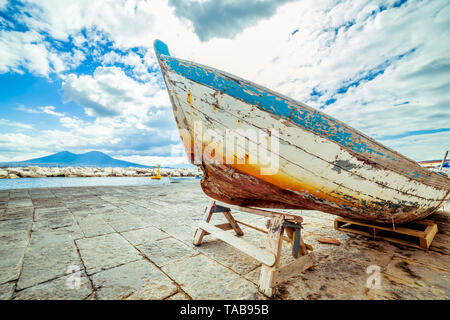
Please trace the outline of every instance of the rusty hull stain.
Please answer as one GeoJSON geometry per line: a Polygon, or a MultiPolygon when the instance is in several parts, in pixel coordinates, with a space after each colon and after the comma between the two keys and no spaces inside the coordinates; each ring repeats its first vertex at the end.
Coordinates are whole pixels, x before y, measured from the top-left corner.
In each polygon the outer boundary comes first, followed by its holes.
{"type": "Polygon", "coordinates": [[[317,197],[308,193],[301,193],[284,189],[262,180],[255,177],[229,165],[214,162],[214,159],[207,159],[201,166],[204,176],[201,181],[201,186],[206,195],[219,201],[235,205],[246,207],[255,207],[285,209],[310,210],[316,210],[348,218],[384,223],[403,223],[422,218],[427,216],[432,213],[434,209],[427,210],[420,215],[410,215],[419,208],[415,206],[403,206],[386,201],[368,204],[363,202],[360,207],[334,203],[317,197]]]}

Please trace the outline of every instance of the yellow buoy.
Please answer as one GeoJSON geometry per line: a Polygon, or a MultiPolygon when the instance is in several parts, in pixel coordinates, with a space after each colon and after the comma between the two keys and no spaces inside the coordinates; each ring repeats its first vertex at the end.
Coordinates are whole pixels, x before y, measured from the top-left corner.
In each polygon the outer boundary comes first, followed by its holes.
{"type": "Polygon", "coordinates": [[[151,179],[161,179],[160,170],[160,165],[158,165],[158,174],[156,175],[155,176],[154,171],[155,167],[153,166],[152,174],[151,179]]]}

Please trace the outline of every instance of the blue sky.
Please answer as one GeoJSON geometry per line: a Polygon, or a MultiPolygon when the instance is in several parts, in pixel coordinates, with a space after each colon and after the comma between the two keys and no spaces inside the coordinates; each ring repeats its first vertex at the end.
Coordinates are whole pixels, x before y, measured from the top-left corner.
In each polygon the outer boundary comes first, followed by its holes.
{"type": "Polygon", "coordinates": [[[440,158],[450,146],[450,5],[448,1],[363,1],[285,1],[263,0],[233,1],[229,0],[107,1],[16,1],[0,0],[0,161],[23,160],[65,150],[77,153],[99,150],[120,159],[146,164],[181,164],[187,162],[177,131],[170,104],[152,49],[153,40],[157,38],[164,40],[174,55],[218,68],[267,86],[332,115],[407,156],[416,160],[440,158]]]}

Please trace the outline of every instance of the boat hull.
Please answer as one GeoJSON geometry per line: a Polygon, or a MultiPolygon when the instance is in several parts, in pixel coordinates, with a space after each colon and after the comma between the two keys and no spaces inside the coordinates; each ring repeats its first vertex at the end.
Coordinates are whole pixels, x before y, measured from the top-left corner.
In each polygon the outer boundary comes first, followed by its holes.
{"type": "Polygon", "coordinates": [[[424,218],[439,208],[450,194],[450,184],[448,178],[420,167],[417,163],[380,144],[343,123],[307,106],[265,88],[215,69],[172,57],[166,52],[156,51],[173,108],[175,117],[188,155],[193,163],[202,167],[204,174],[201,184],[204,191],[210,197],[227,203],[244,206],[316,210],[352,218],[380,222],[399,223],[424,218]],[[268,163],[261,161],[252,162],[247,160],[257,158],[261,150],[271,159],[277,159],[277,168],[270,174],[262,174],[268,163]],[[278,145],[275,149],[254,135],[248,134],[254,131],[264,132],[266,139],[275,133],[278,145]],[[227,149],[226,136],[230,131],[242,139],[236,142],[238,148],[227,149]],[[197,149],[201,151],[201,162],[195,162],[197,149]],[[209,132],[209,137],[204,137],[204,132],[209,132]],[[238,161],[225,161],[230,158],[238,161]]]}

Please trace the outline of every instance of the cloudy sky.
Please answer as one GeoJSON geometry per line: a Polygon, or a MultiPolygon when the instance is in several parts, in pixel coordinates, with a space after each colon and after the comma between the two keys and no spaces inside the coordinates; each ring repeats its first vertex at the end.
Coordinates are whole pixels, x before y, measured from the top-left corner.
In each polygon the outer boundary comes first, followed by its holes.
{"type": "Polygon", "coordinates": [[[79,0],[75,1],[47,0],[30,1],[0,0],[0,161],[23,160],[65,150],[77,153],[98,150],[117,158],[145,164],[178,164],[186,162],[169,101],[152,48],[153,40],[158,38],[166,42],[174,56],[206,64],[250,80],[292,97],[339,119],[414,160],[440,159],[450,147],[450,2],[446,0],[427,1],[311,0],[201,0],[121,1],[79,0]]]}

